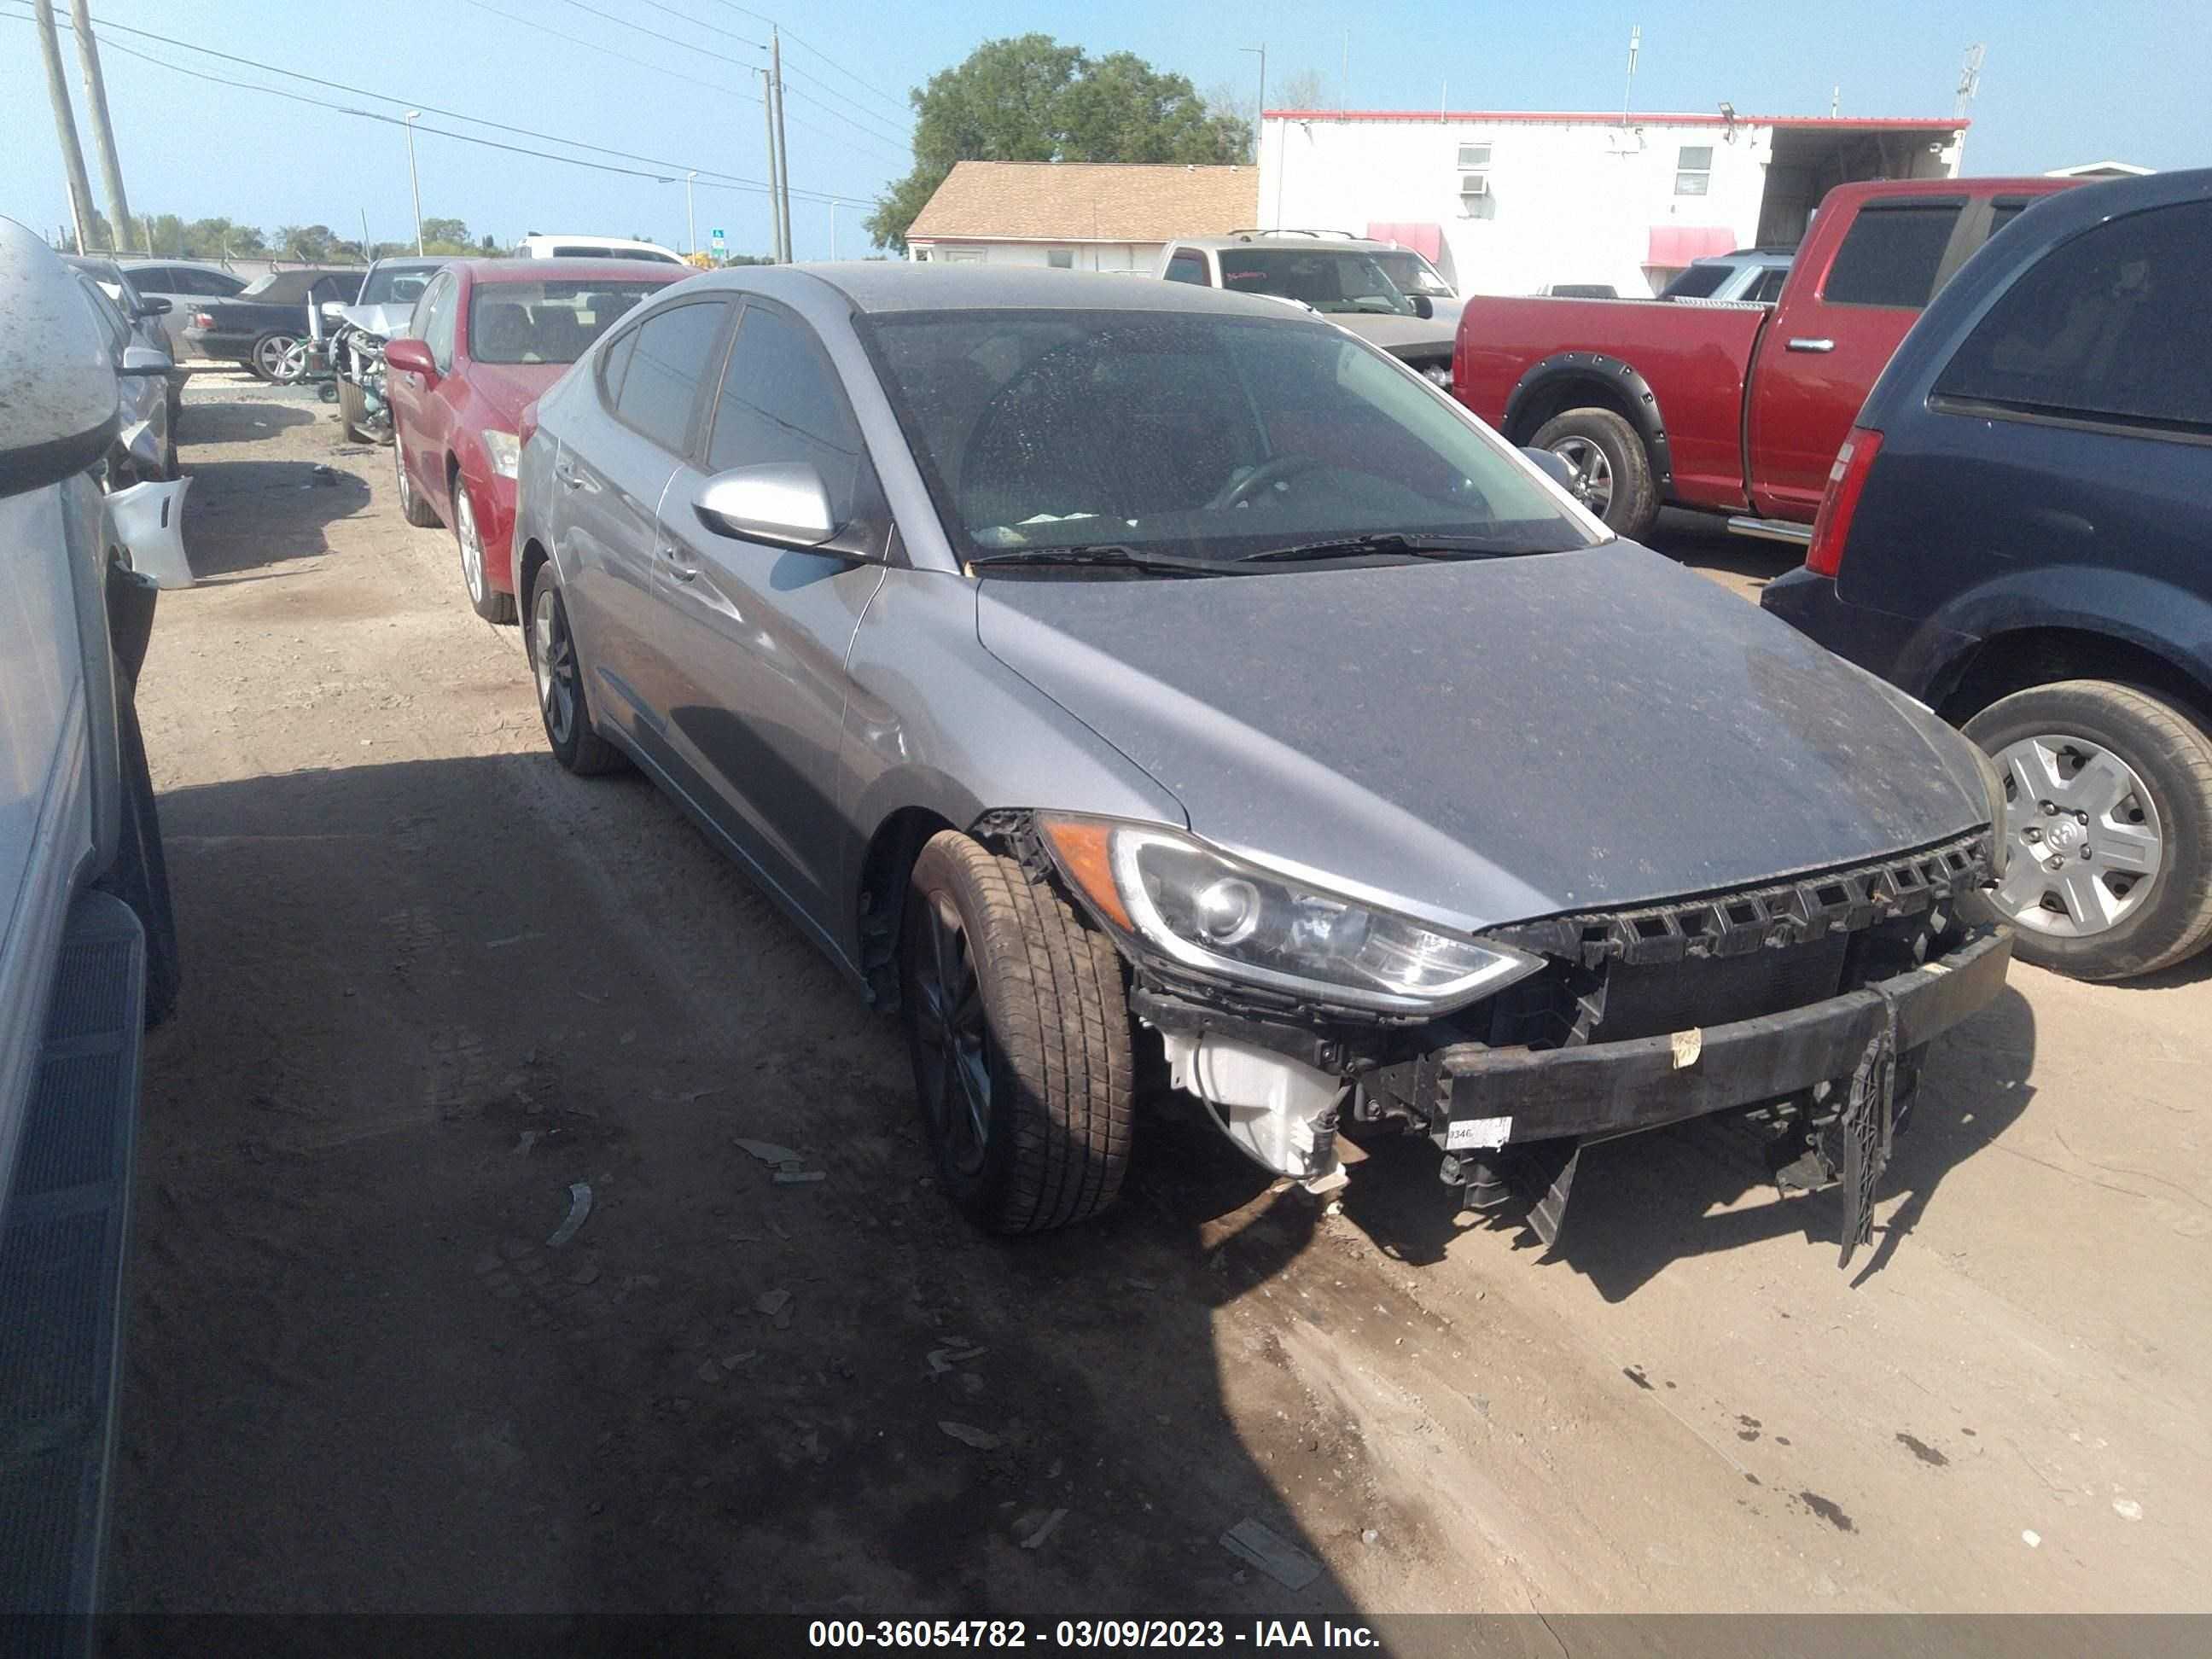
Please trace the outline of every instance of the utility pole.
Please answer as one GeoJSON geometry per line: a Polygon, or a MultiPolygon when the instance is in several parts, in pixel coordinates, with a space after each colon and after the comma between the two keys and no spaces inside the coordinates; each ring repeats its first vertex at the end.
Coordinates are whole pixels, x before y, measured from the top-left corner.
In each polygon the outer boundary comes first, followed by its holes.
{"type": "Polygon", "coordinates": [[[1256,55],[1258,59],[1259,91],[1254,125],[1253,162],[1255,167],[1260,163],[1261,137],[1265,118],[1267,48],[1264,41],[1257,46],[1239,48],[1242,52],[1256,55]]]}
{"type": "Polygon", "coordinates": [[[370,241],[368,226],[365,208],[360,210],[362,234],[361,245],[364,263],[374,263],[375,256],[373,246],[370,241]]]}
{"type": "Polygon", "coordinates": [[[686,176],[687,253],[696,253],[696,222],[693,208],[693,182],[697,176],[696,170],[690,170],[686,176]]]}
{"type": "Polygon", "coordinates": [[[420,202],[419,183],[413,134],[413,124],[422,113],[418,110],[411,110],[404,112],[403,119],[406,130],[409,161],[417,246],[418,257],[425,255],[425,250],[420,202]]]}
{"type": "Polygon", "coordinates": [[[36,0],[36,21],[70,197],[77,253],[91,252],[89,236],[95,222],[92,195],[69,97],[51,0],[36,0]]]}
{"type": "Polygon", "coordinates": [[[1632,101],[1632,87],[1640,46],[1640,25],[1632,27],[1632,36],[1629,46],[1626,82],[1624,96],[1622,124],[1625,128],[1629,123],[1631,108],[1632,101]]]}
{"type": "Polygon", "coordinates": [[[1984,44],[1974,44],[1966,52],[1957,88],[1954,112],[1954,118],[1966,119],[1978,91],[1985,51],[1984,44]]]}
{"type": "Polygon", "coordinates": [[[771,58],[775,91],[775,114],[776,135],[776,181],[779,200],[779,222],[784,261],[789,263],[794,256],[791,223],[787,148],[784,116],[784,88],[781,73],[780,33],[771,25],[771,58]]]}
{"type": "MultiPolygon", "coordinates": [[[[88,0],[71,0],[72,27],[76,38],[94,141],[101,167],[106,196],[119,252],[128,240],[131,220],[111,124],[97,46],[88,11],[88,0]]],[[[150,222],[146,228],[148,254],[153,253],[150,222]]]]}
{"type": "Polygon", "coordinates": [[[765,150],[771,225],[771,257],[775,263],[785,263],[778,204],[776,155],[777,148],[774,100],[769,70],[762,69],[762,100],[764,112],[765,150]]]}

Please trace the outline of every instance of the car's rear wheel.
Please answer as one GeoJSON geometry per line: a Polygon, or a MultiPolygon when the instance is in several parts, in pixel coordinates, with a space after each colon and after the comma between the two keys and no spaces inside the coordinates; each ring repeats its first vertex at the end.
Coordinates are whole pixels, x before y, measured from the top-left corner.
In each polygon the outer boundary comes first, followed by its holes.
{"type": "Polygon", "coordinates": [[[481,619],[496,624],[512,623],[517,619],[514,597],[491,586],[486,571],[484,549],[466,480],[457,471],[453,477],[451,492],[453,507],[453,526],[465,586],[472,609],[481,619]]]}
{"type": "Polygon", "coordinates": [[[274,331],[258,338],[252,348],[248,365],[260,379],[273,384],[288,385],[299,380],[306,368],[304,344],[298,337],[274,331]]]}
{"type": "Polygon", "coordinates": [[[2032,688],[2000,700],[1966,721],[1965,732],[1995,757],[2005,781],[2008,870],[1988,902],[2016,928],[2015,953],[2027,961],[2084,980],[2115,980],[2153,971],[2193,955],[2212,938],[2212,739],[2192,717],[2152,692],[2103,681],[2074,680],[2032,688]]]}
{"type": "Polygon", "coordinates": [[[1574,475],[1569,487],[1587,508],[1620,536],[1637,539],[1650,532],[1660,506],[1656,480],[1641,437],[1625,418],[1611,410],[1587,407],[1568,410],[1545,424],[1534,436],[1533,447],[1550,451],[1566,462],[1574,475]]]}
{"type": "Polygon", "coordinates": [[[400,507],[406,523],[417,527],[436,527],[441,521],[434,507],[420,495],[409,471],[404,445],[398,439],[396,429],[393,449],[400,507]]]}
{"type": "Polygon", "coordinates": [[[1109,1206],[1117,1194],[1129,1153],[1133,1103],[1132,1039],[1120,960],[1109,940],[1084,924],[1056,891],[969,836],[949,830],[932,838],[915,863],[906,902],[901,953],[902,998],[916,1086],[942,1180],[951,1195],[981,1224],[1005,1234],[1046,1231],[1079,1221],[1109,1206]]]}
{"type": "Polygon", "coordinates": [[[564,600],[549,565],[541,568],[532,593],[531,624],[526,641],[544,729],[555,757],[565,769],[580,775],[597,775],[617,769],[623,763],[622,753],[592,730],[583,669],[569,626],[564,600]]]}

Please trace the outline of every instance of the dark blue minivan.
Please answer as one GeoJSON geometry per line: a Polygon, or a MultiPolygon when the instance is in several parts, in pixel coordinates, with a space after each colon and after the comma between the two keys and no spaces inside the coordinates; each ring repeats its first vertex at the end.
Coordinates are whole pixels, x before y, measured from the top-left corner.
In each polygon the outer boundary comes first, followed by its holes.
{"type": "Polygon", "coordinates": [[[1932,302],[1875,386],[1833,468],[1805,566],[1768,586],[1763,606],[1936,709],[1996,757],[2006,780],[2008,866],[1994,896],[2026,959],[2084,979],[2121,979],[2180,962],[2212,939],[2212,169],[2088,185],[2040,199],[1986,244],[1932,302]]]}

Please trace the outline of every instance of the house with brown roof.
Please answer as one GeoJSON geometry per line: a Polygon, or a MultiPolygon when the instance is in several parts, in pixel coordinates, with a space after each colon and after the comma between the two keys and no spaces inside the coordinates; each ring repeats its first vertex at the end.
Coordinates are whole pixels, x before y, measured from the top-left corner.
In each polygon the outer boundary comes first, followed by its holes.
{"type": "Polygon", "coordinates": [[[909,260],[1046,266],[1081,270],[1152,273],[1165,242],[1188,237],[1222,234],[1257,223],[1257,170],[1248,166],[958,161],[909,227],[906,241],[909,260]]]}

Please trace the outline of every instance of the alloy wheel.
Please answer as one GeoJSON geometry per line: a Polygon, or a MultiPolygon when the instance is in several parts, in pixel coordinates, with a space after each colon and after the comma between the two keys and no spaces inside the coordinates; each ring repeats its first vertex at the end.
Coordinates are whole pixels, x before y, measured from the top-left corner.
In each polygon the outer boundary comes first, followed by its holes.
{"type": "Polygon", "coordinates": [[[532,608],[532,662],[540,703],[550,738],[557,747],[568,744],[575,731],[578,696],[576,658],[557,589],[549,580],[539,584],[532,608]]]}
{"type": "Polygon", "coordinates": [[[1613,470],[1602,448],[1589,439],[1576,436],[1562,438],[1552,446],[1552,452],[1568,464],[1572,474],[1571,487],[1574,495],[1594,514],[1602,519],[1613,502],[1614,486],[1613,470]]]}
{"type": "Polygon", "coordinates": [[[483,549],[465,481],[456,475],[453,484],[454,523],[465,588],[472,602],[481,606],[485,598],[483,549]]]}
{"type": "Polygon", "coordinates": [[[273,383],[288,384],[297,380],[305,368],[305,344],[292,337],[272,336],[258,343],[254,349],[255,366],[273,383]]]}
{"type": "Polygon", "coordinates": [[[2164,834],[2154,801],[2136,770],[2118,754],[2077,736],[2039,735],[2017,739],[1996,753],[2007,797],[2003,830],[2010,858],[2007,871],[1993,897],[1996,907],[2016,926],[2058,937],[2080,938],[2102,933],[2120,924],[2143,904],[2165,860],[2164,834]]]}
{"type": "Polygon", "coordinates": [[[403,447],[395,438],[393,447],[399,503],[404,515],[411,517],[413,504],[413,486],[407,469],[403,447]]]}
{"type": "Polygon", "coordinates": [[[980,980],[959,911],[950,896],[940,892],[926,896],[926,951],[915,968],[917,1032],[922,1059],[924,1105],[947,1161],[962,1175],[971,1176],[981,1170],[988,1150],[992,1089],[989,1037],[980,980]]]}

